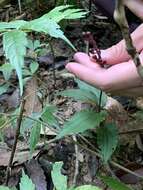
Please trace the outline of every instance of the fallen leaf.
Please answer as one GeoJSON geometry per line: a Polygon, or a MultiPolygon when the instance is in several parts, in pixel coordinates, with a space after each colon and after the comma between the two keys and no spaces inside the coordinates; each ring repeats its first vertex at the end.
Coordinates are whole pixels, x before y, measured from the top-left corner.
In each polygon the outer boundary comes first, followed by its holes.
{"type": "Polygon", "coordinates": [[[44,174],[44,172],[37,160],[31,159],[33,160],[31,160],[26,163],[25,162],[25,167],[28,175],[32,181],[35,185],[36,186],[36,190],[47,190],[47,185],[46,178],[44,174]]]}

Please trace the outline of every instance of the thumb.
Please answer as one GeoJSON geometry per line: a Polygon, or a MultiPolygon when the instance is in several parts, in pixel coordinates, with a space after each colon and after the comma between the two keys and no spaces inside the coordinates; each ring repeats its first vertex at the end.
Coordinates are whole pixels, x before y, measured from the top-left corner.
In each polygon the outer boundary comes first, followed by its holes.
{"type": "Polygon", "coordinates": [[[104,62],[105,60],[107,64],[111,65],[116,64],[127,61],[129,60],[129,56],[127,52],[125,47],[125,43],[123,39],[122,41],[121,41],[115,45],[114,45],[111,47],[105,50],[101,50],[101,56],[104,62]]]}
{"type": "MultiPolygon", "coordinates": [[[[106,64],[117,64],[123,62],[128,61],[130,57],[127,52],[126,49],[125,41],[123,40],[121,41],[117,44],[113,46],[112,47],[105,50],[101,51],[101,55],[106,62],[108,63],[106,64]]],[[[141,24],[131,35],[133,42],[134,46],[136,47],[137,51],[138,52],[140,53],[143,48],[142,40],[143,38],[143,24],[141,24]]]]}

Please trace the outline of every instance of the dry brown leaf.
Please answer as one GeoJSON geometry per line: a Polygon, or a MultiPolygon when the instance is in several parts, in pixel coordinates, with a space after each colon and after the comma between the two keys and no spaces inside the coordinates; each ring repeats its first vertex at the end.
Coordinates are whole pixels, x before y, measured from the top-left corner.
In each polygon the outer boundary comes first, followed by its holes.
{"type": "Polygon", "coordinates": [[[26,170],[28,175],[32,180],[36,187],[36,190],[47,190],[47,185],[46,178],[44,174],[44,172],[37,160],[31,159],[33,160],[28,161],[25,165],[26,170]]]}
{"type": "MultiPolygon", "coordinates": [[[[13,163],[16,163],[18,165],[23,163],[27,161],[28,159],[29,161],[30,154],[29,156],[29,151],[19,151],[17,150],[14,157],[13,163]]],[[[1,149],[0,147],[0,166],[7,166],[9,162],[10,154],[11,156],[11,151],[5,150],[7,149],[1,149]]],[[[39,151],[38,150],[34,152],[33,155],[33,156],[37,155],[37,154],[39,151]]]]}
{"type": "Polygon", "coordinates": [[[118,101],[113,98],[108,96],[107,98],[107,102],[104,108],[109,112],[112,118],[120,124],[125,124],[128,120],[128,115],[124,108],[123,107],[118,101]]]}
{"type": "Polygon", "coordinates": [[[42,106],[38,98],[37,94],[38,88],[38,84],[36,78],[32,78],[32,79],[28,81],[26,86],[25,93],[26,100],[25,107],[25,115],[29,116],[34,112],[40,112],[42,110],[42,106]]]}

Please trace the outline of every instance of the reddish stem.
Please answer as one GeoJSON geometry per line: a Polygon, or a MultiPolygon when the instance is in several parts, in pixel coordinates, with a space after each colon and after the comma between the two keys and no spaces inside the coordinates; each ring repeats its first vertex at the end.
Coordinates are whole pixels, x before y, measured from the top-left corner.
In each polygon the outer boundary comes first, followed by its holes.
{"type": "Polygon", "coordinates": [[[102,66],[104,66],[105,62],[105,61],[102,60],[101,53],[100,49],[98,48],[95,40],[92,34],[90,33],[92,32],[84,32],[83,35],[84,41],[88,42],[89,43],[89,47],[90,46],[93,48],[89,49],[89,53],[93,54],[92,55],[92,58],[99,64],[102,66]]]}

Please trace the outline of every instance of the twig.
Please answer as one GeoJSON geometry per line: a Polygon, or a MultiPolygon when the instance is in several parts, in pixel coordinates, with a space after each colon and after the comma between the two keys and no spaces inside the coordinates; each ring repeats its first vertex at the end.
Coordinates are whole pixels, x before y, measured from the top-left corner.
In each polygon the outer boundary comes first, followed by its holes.
{"type": "Polygon", "coordinates": [[[90,15],[92,7],[92,0],[89,0],[89,9],[88,7],[89,11],[89,15],[90,15]]]}
{"type": "Polygon", "coordinates": [[[138,52],[137,52],[135,47],[134,47],[132,39],[129,32],[129,26],[126,18],[125,11],[124,0],[116,0],[116,5],[114,13],[114,18],[115,20],[118,24],[121,30],[123,37],[125,40],[126,45],[126,49],[128,53],[131,57],[132,58],[137,69],[137,71],[140,77],[143,78],[143,67],[142,67],[138,52]]]}
{"type": "Polygon", "coordinates": [[[101,89],[100,92],[98,107],[98,112],[102,111],[101,110],[102,97],[103,91],[101,89]]]}
{"type": "Polygon", "coordinates": [[[18,138],[20,133],[20,129],[22,121],[24,109],[25,104],[25,100],[22,100],[20,108],[20,112],[19,116],[17,120],[17,125],[14,139],[14,143],[12,149],[11,154],[7,168],[6,175],[6,181],[5,183],[7,187],[9,179],[9,178],[12,165],[16,149],[18,138]]]}
{"type": "Polygon", "coordinates": [[[53,58],[53,62],[52,67],[53,65],[52,69],[53,67],[53,77],[54,83],[54,87],[55,89],[56,82],[56,78],[55,65],[55,54],[53,46],[50,40],[49,42],[50,47],[52,54],[53,58]]]}
{"type": "Polygon", "coordinates": [[[115,174],[111,168],[110,165],[110,163],[107,163],[106,166],[107,172],[114,178],[118,180],[120,180],[115,174]]]}
{"type": "MultiPolygon", "coordinates": [[[[76,143],[75,145],[75,156],[76,154],[75,158],[76,156],[75,165],[75,169],[73,181],[73,186],[76,186],[77,179],[79,172],[79,166],[78,153],[78,147],[76,143]]],[[[77,139],[75,135],[72,136],[72,137],[75,142],[77,142],[77,139]]]]}
{"type": "Polygon", "coordinates": [[[143,132],[143,128],[139,128],[141,129],[134,129],[126,131],[120,132],[118,133],[121,135],[129,134],[134,133],[138,133],[143,132]]]}
{"type": "Polygon", "coordinates": [[[21,4],[21,0],[18,0],[19,12],[21,15],[22,11],[21,4]]]}

